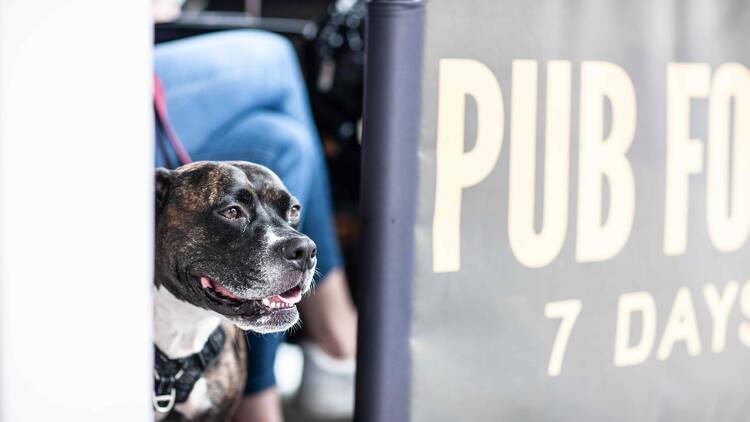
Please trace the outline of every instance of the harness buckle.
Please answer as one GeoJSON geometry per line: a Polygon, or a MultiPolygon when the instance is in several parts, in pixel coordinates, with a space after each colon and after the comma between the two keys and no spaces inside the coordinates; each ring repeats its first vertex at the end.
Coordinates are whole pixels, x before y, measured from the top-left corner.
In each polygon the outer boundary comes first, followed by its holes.
{"type": "Polygon", "coordinates": [[[169,413],[173,408],[175,403],[176,397],[176,389],[171,387],[170,394],[158,395],[154,391],[152,394],[152,402],[154,407],[157,412],[162,413],[169,413]]]}

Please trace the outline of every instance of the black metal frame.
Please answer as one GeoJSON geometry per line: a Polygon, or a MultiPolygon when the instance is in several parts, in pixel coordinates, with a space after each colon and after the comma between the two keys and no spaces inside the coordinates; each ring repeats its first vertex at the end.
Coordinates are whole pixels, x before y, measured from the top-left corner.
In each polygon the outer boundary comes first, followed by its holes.
{"type": "Polygon", "coordinates": [[[237,29],[261,29],[294,37],[313,37],[317,32],[317,24],[313,21],[303,19],[256,17],[240,12],[220,12],[203,11],[199,12],[184,12],[177,21],[155,24],[155,41],[158,43],[210,32],[237,29]]]}

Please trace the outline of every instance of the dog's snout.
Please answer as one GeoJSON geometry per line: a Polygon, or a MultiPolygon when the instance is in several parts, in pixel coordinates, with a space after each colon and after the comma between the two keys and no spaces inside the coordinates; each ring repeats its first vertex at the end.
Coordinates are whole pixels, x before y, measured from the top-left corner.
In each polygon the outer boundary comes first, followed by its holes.
{"type": "Polygon", "coordinates": [[[281,245],[281,252],[283,257],[296,268],[301,271],[302,271],[312,268],[314,264],[313,260],[316,256],[317,250],[315,243],[307,237],[298,236],[285,240],[281,245]]]}

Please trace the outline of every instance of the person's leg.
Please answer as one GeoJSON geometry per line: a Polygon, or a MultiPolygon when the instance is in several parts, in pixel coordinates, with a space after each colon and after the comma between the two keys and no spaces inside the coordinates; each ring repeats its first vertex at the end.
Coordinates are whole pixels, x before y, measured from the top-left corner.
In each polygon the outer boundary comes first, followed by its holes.
{"type": "Polygon", "coordinates": [[[236,410],[233,422],[283,422],[283,416],[280,405],[281,399],[278,391],[274,388],[269,388],[248,396],[241,401],[236,410]]]}
{"type": "Polygon", "coordinates": [[[254,333],[247,333],[248,346],[247,359],[247,377],[243,399],[240,404],[235,414],[234,421],[240,422],[259,421],[265,421],[274,422],[283,420],[281,409],[281,402],[276,386],[276,381],[274,371],[274,362],[278,347],[285,337],[284,333],[267,334],[263,335],[254,333]]]}
{"type": "Polygon", "coordinates": [[[357,312],[352,302],[345,274],[341,267],[335,267],[322,279],[315,291],[300,304],[304,326],[310,340],[317,344],[329,355],[338,359],[345,359],[354,358],[356,351],[357,325],[357,312]]]}
{"type": "Polygon", "coordinates": [[[300,307],[305,324],[306,333],[309,339],[320,346],[324,352],[335,358],[342,359],[354,358],[356,350],[356,336],[357,314],[351,299],[347,282],[342,266],[343,262],[335,232],[330,185],[321,149],[317,149],[313,160],[315,177],[310,184],[310,195],[313,199],[309,203],[301,227],[316,243],[319,251],[318,268],[321,277],[314,293],[301,302],[300,307]]]}
{"type": "MultiPolygon", "coordinates": [[[[257,30],[240,30],[213,33],[160,44],[155,47],[154,54],[155,71],[164,86],[170,123],[190,154],[215,141],[217,132],[225,132],[249,114],[259,110],[276,111],[296,119],[316,136],[309,109],[307,96],[294,50],[288,39],[275,34],[257,30]]],[[[162,154],[157,148],[157,165],[164,165],[162,154]]]]}
{"type": "Polygon", "coordinates": [[[304,124],[281,112],[265,110],[257,110],[235,121],[232,126],[216,131],[211,140],[192,152],[194,159],[218,161],[243,160],[266,166],[280,177],[289,191],[299,200],[303,208],[302,212],[303,223],[310,205],[313,180],[317,175],[317,167],[316,158],[319,154],[317,140],[312,137],[304,124]]]}

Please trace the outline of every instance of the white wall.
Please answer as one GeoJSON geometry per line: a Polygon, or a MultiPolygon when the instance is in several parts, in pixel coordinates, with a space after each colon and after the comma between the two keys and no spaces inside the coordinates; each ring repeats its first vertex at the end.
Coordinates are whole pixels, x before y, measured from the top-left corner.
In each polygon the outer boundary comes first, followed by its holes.
{"type": "Polygon", "coordinates": [[[0,0],[0,421],[143,421],[151,419],[150,394],[152,348],[150,290],[152,275],[152,180],[151,49],[150,4],[148,0],[0,0]]]}

